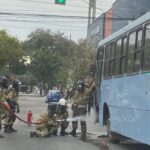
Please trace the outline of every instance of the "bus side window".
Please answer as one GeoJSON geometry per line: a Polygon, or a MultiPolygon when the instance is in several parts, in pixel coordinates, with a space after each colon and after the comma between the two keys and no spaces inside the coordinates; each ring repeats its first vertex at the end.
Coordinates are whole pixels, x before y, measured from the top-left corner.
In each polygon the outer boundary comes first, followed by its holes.
{"type": "Polygon", "coordinates": [[[142,38],[143,30],[141,29],[137,31],[136,34],[136,49],[134,53],[134,72],[139,72],[141,68],[141,61],[142,47],[142,38]]]}
{"type": "Polygon", "coordinates": [[[113,42],[112,44],[111,42],[110,52],[109,65],[109,75],[111,78],[114,72],[114,61],[115,47],[115,42],[113,42]]]}
{"type": "Polygon", "coordinates": [[[109,66],[110,52],[110,45],[109,45],[105,47],[105,58],[104,71],[104,77],[107,77],[105,78],[109,77],[109,66]]]}
{"type": "Polygon", "coordinates": [[[115,66],[114,75],[117,75],[115,76],[120,75],[120,65],[121,51],[122,43],[122,39],[119,39],[116,43],[115,57],[115,66]]]}
{"type": "Polygon", "coordinates": [[[144,58],[143,67],[144,71],[150,70],[150,24],[146,26],[145,31],[145,37],[144,52],[144,58]]]}
{"type": "Polygon", "coordinates": [[[129,37],[128,54],[127,52],[127,73],[132,73],[133,71],[133,62],[134,58],[133,60],[134,56],[135,47],[136,37],[136,32],[134,32],[130,34],[129,37]]]}
{"type": "Polygon", "coordinates": [[[122,40],[122,48],[121,52],[120,65],[120,72],[122,76],[126,71],[126,59],[127,45],[127,37],[124,37],[122,40]]]}

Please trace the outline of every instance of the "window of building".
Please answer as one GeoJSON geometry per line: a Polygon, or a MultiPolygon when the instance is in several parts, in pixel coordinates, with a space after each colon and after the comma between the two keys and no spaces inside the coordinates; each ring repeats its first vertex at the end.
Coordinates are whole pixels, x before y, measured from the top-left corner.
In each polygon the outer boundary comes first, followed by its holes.
{"type": "Polygon", "coordinates": [[[144,52],[144,57],[143,68],[145,71],[150,70],[150,24],[148,24],[147,26],[146,24],[145,33],[145,37],[144,52]]]}

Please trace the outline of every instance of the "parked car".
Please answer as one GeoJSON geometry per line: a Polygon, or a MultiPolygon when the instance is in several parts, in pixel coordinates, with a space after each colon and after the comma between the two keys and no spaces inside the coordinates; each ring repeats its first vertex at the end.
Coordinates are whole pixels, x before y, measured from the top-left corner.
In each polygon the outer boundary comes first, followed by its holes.
{"type": "Polygon", "coordinates": [[[23,92],[28,93],[28,86],[26,85],[20,85],[19,92],[23,92]]]}
{"type": "Polygon", "coordinates": [[[60,91],[58,90],[49,90],[46,96],[46,103],[58,103],[61,98],[63,97],[60,91]]]}

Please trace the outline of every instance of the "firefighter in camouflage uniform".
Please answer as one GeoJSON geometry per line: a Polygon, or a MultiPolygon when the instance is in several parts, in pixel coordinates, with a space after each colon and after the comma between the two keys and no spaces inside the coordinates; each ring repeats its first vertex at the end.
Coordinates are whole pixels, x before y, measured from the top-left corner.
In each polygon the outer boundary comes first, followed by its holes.
{"type": "MultiPolygon", "coordinates": [[[[8,105],[6,96],[5,91],[7,88],[7,78],[5,76],[1,76],[0,79],[0,130],[1,132],[2,124],[2,120],[3,120],[9,116],[9,112],[10,108],[9,103],[8,105]]],[[[3,137],[0,133],[0,138],[3,138],[4,136],[3,137]]]]}
{"type": "Polygon", "coordinates": [[[80,119],[81,131],[81,135],[80,139],[83,141],[86,141],[86,134],[87,128],[86,121],[87,107],[88,101],[90,94],[91,91],[93,87],[94,86],[93,81],[90,77],[86,77],[84,81],[80,80],[77,85],[77,90],[74,96],[73,101],[72,108],[73,114],[73,118],[75,117],[79,118],[77,121],[72,121],[72,128],[73,128],[70,134],[74,136],[76,136],[76,132],[78,125],[78,121],[80,119]]]}
{"type": "Polygon", "coordinates": [[[6,100],[10,107],[12,113],[8,114],[10,115],[5,119],[5,128],[4,132],[6,133],[17,132],[17,130],[13,128],[14,123],[16,119],[15,113],[17,112],[18,113],[20,112],[19,107],[18,100],[18,96],[17,91],[10,87],[7,92],[8,93],[6,97],[6,100]]]}

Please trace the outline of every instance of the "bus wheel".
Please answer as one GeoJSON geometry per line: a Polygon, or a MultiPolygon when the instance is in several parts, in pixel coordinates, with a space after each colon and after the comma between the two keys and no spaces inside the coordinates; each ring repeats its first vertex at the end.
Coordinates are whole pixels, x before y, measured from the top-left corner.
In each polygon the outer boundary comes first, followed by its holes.
{"type": "Polygon", "coordinates": [[[118,136],[114,135],[116,134],[112,132],[110,128],[110,118],[108,118],[107,121],[107,133],[109,141],[110,142],[115,144],[119,144],[120,143],[120,139],[116,137],[118,136]]]}

